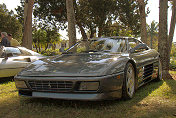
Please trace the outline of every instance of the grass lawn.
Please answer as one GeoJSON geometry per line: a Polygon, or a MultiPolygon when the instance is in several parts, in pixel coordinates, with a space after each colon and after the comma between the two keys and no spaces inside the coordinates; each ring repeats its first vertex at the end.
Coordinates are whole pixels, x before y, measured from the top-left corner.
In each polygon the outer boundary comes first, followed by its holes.
{"type": "MultiPolygon", "coordinates": [[[[19,97],[17,91],[15,87],[15,83],[10,81],[6,82],[0,82],[0,118],[176,118],[176,80],[166,80],[168,81],[152,82],[140,88],[139,88],[135,95],[135,97],[131,100],[125,101],[121,100],[107,101],[96,102],[76,101],[69,101],[50,99],[38,99],[22,97],[19,97]]],[[[174,77],[176,72],[171,72],[174,77]]]]}

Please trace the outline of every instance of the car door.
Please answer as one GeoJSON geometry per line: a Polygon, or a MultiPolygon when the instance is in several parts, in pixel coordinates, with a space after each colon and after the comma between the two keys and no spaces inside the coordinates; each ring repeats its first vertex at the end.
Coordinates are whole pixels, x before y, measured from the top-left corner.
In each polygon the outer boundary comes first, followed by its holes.
{"type": "MultiPolygon", "coordinates": [[[[140,48],[140,49],[132,53],[130,53],[130,58],[134,60],[136,62],[136,66],[138,71],[137,73],[138,83],[141,84],[149,80],[153,73],[154,69],[154,68],[153,64],[157,61],[158,55],[156,51],[149,48],[148,49],[144,48],[140,48]]],[[[131,49],[135,47],[140,44],[141,44],[143,43],[135,39],[131,39],[127,42],[129,42],[129,49],[131,49]]]]}

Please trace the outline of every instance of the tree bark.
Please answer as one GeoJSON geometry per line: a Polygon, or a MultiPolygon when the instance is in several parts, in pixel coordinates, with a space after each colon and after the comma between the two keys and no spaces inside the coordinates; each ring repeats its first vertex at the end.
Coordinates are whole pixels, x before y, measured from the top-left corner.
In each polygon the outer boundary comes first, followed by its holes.
{"type": "Polygon", "coordinates": [[[86,40],[88,39],[87,35],[82,25],[80,25],[82,24],[77,22],[78,27],[79,26],[81,33],[83,39],[86,40]]]}
{"type": "Polygon", "coordinates": [[[38,51],[41,52],[40,44],[38,40],[37,44],[38,44],[37,48],[38,46],[38,51]]]}
{"type": "Polygon", "coordinates": [[[158,48],[160,55],[161,62],[162,68],[162,76],[164,80],[171,79],[172,79],[171,75],[169,73],[169,58],[168,54],[169,55],[168,51],[169,47],[168,49],[169,45],[168,40],[167,30],[168,32],[167,22],[168,6],[168,0],[160,0],[159,3],[159,8],[160,6],[159,11],[159,35],[158,48]]]}
{"type": "Polygon", "coordinates": [[[153,46],[152,48],[153,40],[153,33],[151,33],[150,37],[151,35],[151,42],[150,43],[151,45],[150,46],[152,50],[153,46]]]}
{"type": "MultiPolygon", "coordinates": [[[[175,28],[176,22],[176,1],[174,0],[173,0],[172,13],[170,26],[169,37],[169,55],[168,55],[170,59],[170,56],[172,45],[175,28]]],[[[169,59],[169,61],[170,61],[170,60],[169,59]]]]}
{"type": "Polygon", "coordinates": [[[145,4],[144,0],[138,0],[138,2],[140,14],[141,28],[141,39],[144,43],[148,44],[147,41],[147,35],[146,22],[146,17],[145,8],[145,4]]]}
{"type": "Polygon", "coordinates": [[[70,47],[76,43],[76,33],[75,22],[76,22],[75,18],[75,14],[73,4],[73,0],[66,0],[66,4],[67,14],[68,25],[68,29],[69,43],[69,47],[70,47]]]}
{"type": "Polygon", "coordinates": [[[99,29],[98,33],[98,37],[101,37],[103,32],[103,26],[99,26],[98,29],[99,29]]]}
{"type": "Polygon", "coordinates": [[[50,44],[46,43],[45,48],[45,52],[48,48],[48,45],[50,44]]]}
{"type": "Polygon", "coordinates": [[[23,46],[29,49],[32,49],[32,9],[33,11],[34,0],[26,0],[25,2],[24,17],[24,32],[22,42],[22,46],[23,46]]]}
{"type": "Polygon", "coordinates": [[[90,26],[90,38],[93,38],[95,33],[96,33],[96,29],[94,29],[94,28],[90,26]]]}
{"type": "Polygon", "coordinates": [[[38,47],[36,43],[34,43],[37,53],[39,52],[38,49],[38,47]]]}

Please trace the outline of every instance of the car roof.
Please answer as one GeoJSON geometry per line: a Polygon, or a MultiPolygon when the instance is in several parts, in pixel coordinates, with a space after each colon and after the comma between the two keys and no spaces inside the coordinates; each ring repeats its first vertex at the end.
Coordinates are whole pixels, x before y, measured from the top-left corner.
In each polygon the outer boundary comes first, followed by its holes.
{"type": "Polygon", "coordinates": [[[8,49],[17,49],[21,51],[21,50],[26,51],[32,54],[32,55],[36,55],[40,56],[42,55],[38,53],[28,49],[24,47],[19,46],[15,47],[4,47],[3,45],[2,50],[0,48],[0,51],[1,53],[4,48],[5,50],[8,49]]]}

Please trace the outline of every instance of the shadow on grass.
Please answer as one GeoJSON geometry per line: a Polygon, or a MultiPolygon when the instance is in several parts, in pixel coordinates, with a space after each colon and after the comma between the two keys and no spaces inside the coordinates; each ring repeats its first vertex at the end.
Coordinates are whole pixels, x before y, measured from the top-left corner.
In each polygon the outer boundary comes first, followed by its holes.
{"type": "MultiPolygon", "coordinates": [[[[6,103],[2,103],[0,108],[6,108],[0,116],[4,117],[8,117],[7,113],[11,116],[14,116],[14,118],[24,117],[31,118],[37,117],[50,118],[55,118],[59,116],[62,116],[58,118],[111,118],[116,118],[127,117],[127,118],[131,115],[136,115],[138,112],[138,110],[134,109],[134,106],[140,107],[138,108],[144,107],[145,104],[139,104],[140,100],[141,101],[149,95],[153,91],[160,87],[163,83],[163,81],[159,81],[161,82],[151,82],[146,85],[139,88],[136,93],[133,99],[125,101],[121,99],[108,101],[109,100],[103,101],[76,101],[68,100],[48,99],[42,99],[23,97],[19,97],[16,95],[12,98],[6,99],[6,103]]],[[[155,111],[151,113],[155,114],[155,111]]],[[[142,115],[139,116],[143,117],[142,115]]]]}
{"type": "Polygon", "coordinates": [[[0,78],[0,84],[3,84],[14,81],[14,77],[8,77],[4,78],[0,78]]]}

